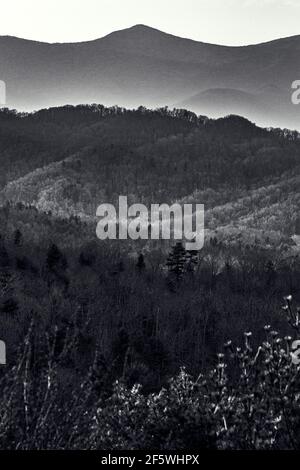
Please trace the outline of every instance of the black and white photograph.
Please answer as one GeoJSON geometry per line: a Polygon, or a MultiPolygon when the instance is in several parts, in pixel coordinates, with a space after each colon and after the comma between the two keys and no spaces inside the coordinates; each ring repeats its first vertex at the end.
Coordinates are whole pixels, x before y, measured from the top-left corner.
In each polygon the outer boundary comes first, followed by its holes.
{"type": "Polygon", "coordinates": [[[0,452],[29,451],[77,452],[97,456],[97,466],[118,465],[129,469],[144,465],[204,465],[205,451],[300,451],[300,0],[0,0],[0,452]]]}

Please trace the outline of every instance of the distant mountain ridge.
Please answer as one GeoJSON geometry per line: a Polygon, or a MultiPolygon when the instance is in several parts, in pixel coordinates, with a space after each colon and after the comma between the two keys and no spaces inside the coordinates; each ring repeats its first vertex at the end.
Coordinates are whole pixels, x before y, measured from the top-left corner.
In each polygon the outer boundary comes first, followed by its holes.
{"type": "Polygon", "coordinates": [[[23,110],[30,110],[59,105],[100,102],[110,106],[116,104],[127,107],[136,107],[140,105],[151,107],[179,105],[199,113],[217,117],[232,113],[238,113],[264,126],[286,127],[300,129],[300,107],[291,104],[291,83],[300,78],[300,35],[256,45],[237,47],[214,45],[174,36],[143,25],[137,25],[131,28],[114,32],[102,38],[91,41],[76,43],[57,43],[51,44],[5,36],[0,37],[0,79],[5,81],[7,86],[7,106],[23,110]]]}

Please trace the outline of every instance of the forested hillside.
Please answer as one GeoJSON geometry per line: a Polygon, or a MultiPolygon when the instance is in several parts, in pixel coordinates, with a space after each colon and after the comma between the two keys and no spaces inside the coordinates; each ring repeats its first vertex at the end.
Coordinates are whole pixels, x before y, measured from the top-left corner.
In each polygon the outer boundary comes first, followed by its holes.
{"type": "MultiPolygon", "coordinates": [[[[240,428],[238,415],[248,394],[260,400],[260,384],[265,384],[275,401],[278,393],[269,383],[255,380],[262,375],[267,379],[262,368],[251,385],[236,389],[238,406],[232,407],[232,398],[223,381],[223,358],[215,359],[225,343],[239,345],[245,332],[246,351],[236,353],[243,373],[244,363],[265,339],[264,325],[270,325],[284,336],[293,334],[282,307],[283,297],[290,293],[298,303],[300,278],[299,249],[300,140],[298,133],[276,129],[261,129],[241,117],[233,116],[218,120],[199,117],[184,110],[149,110],[142,108],[132,111],[95,105],[43,110],[33,114],[21,114],[5,110],[0,112],[1,205],[0,210],[0,336],[6,343],[10,367],[7,373],[1,368],[1,401],[0,448],[136,448],[140,445],[155,445],[155,423],[159,421],[162,449],[189,445],[187,436],[193,436],[198,447],[241,447],[239,436],[247,436],[249,446],[254,445],[247,430],[240,428]],[[127,195],[130,203],[196,202],[205,204],[206,236],[204,248],[198,253],[187,252],[181,243],[123,240],[100,241],[96,236],[96,207],[103,202],[115,203],[121,194],[127,195]],[[198,395],[206,386],[204,379],[195,383],[183,373],[168,386],[170,377],[175,376],[183,365],[193,377],[208,373],[208,392],[198,395]],[[190,434],[180,434],[170,440],[170,429],[174,427],[172,413],[187,426],[190,434]],[[137,412],[148,395],[145,420],[141,427],[137,412]],[[223,431],[224,417],[234,421],[232,434],[223,431]],[[153,418],[153,403],[160,403],[162,420],[153,418]],[[114,422],[114,409],[123,410],[114,422]],[[98,433],[97,412],[102,424],[98,433]],[[143,389],[131,388],[139,382],[143,389]],[[214,410],[219,399],[222,407],[214,410]],[[254,337],[249,347],[250,331],[254,337]],[[116,379],[121,383],[113,390],[116,379]]],[[[254,444],[261,448],[271,448],[275,440],[266,435],[254,444]]],[[[277,352],[270,361],[280,353],[278,343],[270,340],[277,352]]],[[[235,366],[231,364],[227,371],[235,377],[235,366]]],[[[270,402],[272,416],[278,408],[270,402]]],[[[284,441],[284,429],[277,439],[284,441]]],[[[294,398],[288,398],[292,408],[294,398]]]]}
{"type": "Polygon", "coordinates": [[[1,200],[35,205],[41,211],[62,217],[77,216],[93,223],[97,206],[104,202],[116,203],[119,195],[127,195],[130,202],[156,203],[180,201],[204,203],[207,211],[207,229],[214,230],[224,226],[242,232],[247,228],[265,232],[277,232],[276,237],[291,237],[296,233],[299,190],[300,139],[296,132],[259,128],[245,119],[235,116],[217,120],[211,120],[183,110],[170,111],[165,108],[154,111],[141,108],[135,111],[95,106],[86,106],[55,108],[27,115],[2,111],[0,115],[2,181],[1,200]]]}

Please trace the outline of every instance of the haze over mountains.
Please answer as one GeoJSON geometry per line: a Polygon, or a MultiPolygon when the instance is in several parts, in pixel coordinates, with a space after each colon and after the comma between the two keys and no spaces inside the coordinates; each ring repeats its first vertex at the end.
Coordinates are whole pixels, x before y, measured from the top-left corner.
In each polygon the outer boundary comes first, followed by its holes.
{"type": "Polygon", "coordinates": [[[165,106],[187,108],[199,114],[217,117],[229,114],[240,114],[264,126],[286,127],[300,129],[300,107],[291,103],[291,83],[300,78],[300,35],[263,44],[240,47],[231,47],[208,44],[174,36],[143,25],[137,25],[131,28],[115,32],[103,38],[87,42],[63,44],[49,44],[5,36],[0,38],[0,79],[5,81],[7,86],[7,106],[21,110],[30,110],[67,104],[94,103],[132,107],[142,105],[150,107],[165,106]]]}

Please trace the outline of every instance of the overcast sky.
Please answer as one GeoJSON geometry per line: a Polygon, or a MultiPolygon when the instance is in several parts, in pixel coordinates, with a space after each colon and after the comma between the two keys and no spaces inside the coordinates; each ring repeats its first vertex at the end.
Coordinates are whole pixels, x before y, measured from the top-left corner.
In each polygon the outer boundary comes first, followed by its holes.
{"type": "Polygon", "coordinates": [[[125,28],[137,24],[145,24],[176,35],[206,42],[230,45],[240,45],[257,43],[283,37],[300,34],[300,0],[0,0],[0,35],[9,35],[49,42],[73,42],[93,39],[101,37],[113,31],[125,28]]]}

